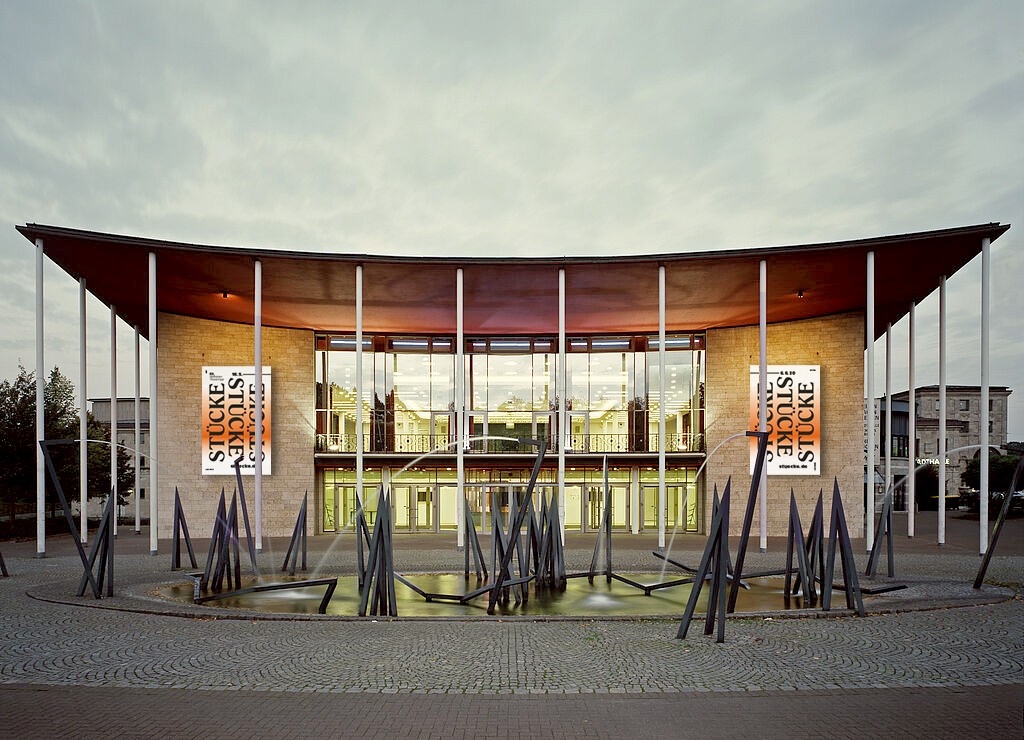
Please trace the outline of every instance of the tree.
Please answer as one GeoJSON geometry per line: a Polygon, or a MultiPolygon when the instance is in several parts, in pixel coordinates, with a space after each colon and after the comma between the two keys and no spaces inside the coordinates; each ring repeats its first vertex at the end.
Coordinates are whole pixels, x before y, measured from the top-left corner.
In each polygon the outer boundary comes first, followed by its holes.
{"type": "MultiPolygon", "coordinates": [[[[36,500],[36,383],[35,374],[20,366],[15,380],[4,380],[0,386],[0,499],[13,514],[15,505],[36,500]]],[[[79,421],[74,384],[55,367],[44,385],[44,436],[47,440],[79,438],[79,421]]],[[[50,446],[52,461],[66,496],[71,500],[79,497],[79,462],[78,445],[50,446]]],[[[110,492],[108,448],[97,452],[89,451],[90,496],[106,497],[110,492]],[[93,464],[94,454],[106,462],[93,464]]],[[[120,450],[118,458],[119,491],[127,491],[133,483],[130,454],[120,450]]],[[[89,437],[109,439],[109,431],[90,418],[89,437]]],[[[55,490],[48,474],[46,480],[47,502],[56,503],[55,490]]]]}
{"type": "MultiPolygon", "coordinates": [[[[989,461],[989,486],[990,492],[1006,492],[1013,483],[1013,477],[1020,456],[1010,455],[1002,455],[990,450],[989,461]]],[[[972,489],[980,490],[980,454],[968,462],[965,470],[961,475],[961,479],[964,485],[972,489]]],[[[1023,481],[1017,481],[1017,487],[1024,485],[1023,481]]]]}

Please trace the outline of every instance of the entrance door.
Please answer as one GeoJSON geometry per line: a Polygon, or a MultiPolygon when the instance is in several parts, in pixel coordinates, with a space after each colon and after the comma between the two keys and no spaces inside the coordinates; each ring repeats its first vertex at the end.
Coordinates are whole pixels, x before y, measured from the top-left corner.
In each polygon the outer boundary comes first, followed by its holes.
{"type": "Polygon", "coordinates": [[[436,531],[435,524],[435,497],[433,484],[398,484],[392,486],[393,524],[396,531],[408,531],[431,532],[436,531]]]}
{"type": "Polygon", "coordinates": [[[456,485],[446,485],[442,484],[438,486],[438,526],[439,530],[453,530],[458,529],[458,507],[457,494],[458,490],[456,485]]]}
{"type": "Polygon", "coordinates": [[[579,484],[565,484],[565,507],[564,526],[567,531],[581,531],[583,520],[583,486],[579,484]]]}
{"type": "MultiPolygon", "coordinates": [[[[628,529],[628,513],[629,489],[628,484],[613,484],[609,485],[611,495],[612,511],[612,529],[628,529]]],[[[604,505],[604,488],[603,484],[587,486],[586,515],[585,519],[586,531],[596,531],[600,529],[604,505]]]]}

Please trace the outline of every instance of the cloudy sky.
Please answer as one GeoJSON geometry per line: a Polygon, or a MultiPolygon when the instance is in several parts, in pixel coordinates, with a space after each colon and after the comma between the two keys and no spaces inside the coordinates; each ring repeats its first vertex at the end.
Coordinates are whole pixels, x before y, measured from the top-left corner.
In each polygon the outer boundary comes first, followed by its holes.
{"type": "MultiPolygon", "coordinates": [[[[1024,299],[1024,2],[979,2],[494,3],[76,2],[0,2],[0,312],[0,378],[34,363],[33,250],[13,225],[31,222],[213,244],[412,255],[570,255],[677,252],[836,240],[1000,221],[1015,226],[993,246],[992,384],[1012,386],[1010,437],[1024,440],[1024,299]]],[[[979,383],[980,271],[978,260],[950,279],[949,383],[979,383]]],[[[78,380],[77,285],[51,264],[46,268],[46,362],[78,380]]],[[[102,305],[89,301],[89,395],[109,393],[109,318],[102,305]]],[[[918,383],[937,383],[937,301],[933,296],[918,309],[918,383]]],[[[119,329],[121,394],[131,394],[131,332],[119,329]]],[[[906,326],[895,327],[895,390],[906,388],[906,326]]]]}

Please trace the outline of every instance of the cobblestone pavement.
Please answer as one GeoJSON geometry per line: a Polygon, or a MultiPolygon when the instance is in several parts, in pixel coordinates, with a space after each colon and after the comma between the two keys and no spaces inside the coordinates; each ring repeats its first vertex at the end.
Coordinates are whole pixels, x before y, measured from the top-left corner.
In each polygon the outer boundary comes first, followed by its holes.
{"type": "MultiPolygon", "coordinates": [[[[784,708],[836,716],[836,706],[860,708],[870,736],[888,734],[885,728],[934,729],[933,735],[1021,736],[1024,604],[1018,593],[1024,562],[1018,542],[993,560],[989,582],[1012,585],[1010,590],[987,585],[980,596],[968,586],[979,564],[978,555],[955,548],[936,552],[914,546],[896,556],[910,595],[875,597],[869,617],[729,619],[724,645],[703,636],[698,622],[686,641],[675,640],[677,620],[452,621],[448,620],[212,619],[213,610],[196,609],[194,619],[153,612],[164,608],[137,597],[150,584],[172,580],[167,553],[155,558],[142,552],[149,538],[122,535],[116,550],[117,597],[98,601],[72,597],[81,568],[68,540],[51,540],[49,558],[33,558],[28,545],[2,545],[12,577],[0,581],[0,736],[23,736],[19,723],[45,705],[56,713],[32,731],[45,736],[86,729],[54,719],[65,705],[69,713],[104,703],[113,688],[126,709],[118,721],[151,704],[195,706],[193,730],[224,701],[232,716],[252,712],[270,722],[243,734],[277,734],[274,722],[293,715],[295,733],[367,734],[368,729],[391,727],[392,734],[444,735],[444,721],[457,719],[462,737],[503,718],[525,735],[543,727],[521,722],[551,712],[564,733],[618,737],[615,706],[630,714],[634,735],[677,736],[704,710],[764,717],[759,736],[812,734],[810,725],[769,723],[784,708]],[[296,696],[292,709],[281,715],[259,696],[296,696]],[[338,714],[379,717],[377,725],[337,725],[338,714]],[[402,715],[386,716],[389,695],[402,715]],[[682,724],[661,725],[677,716],[682,724]]],[[[398,567],[411,572],[461,568],[461,559],[444,540],[413,537],[399,544],[398,567]]],[[[309,560],[329,572],[351,571],[351,542],[315,538],[309,560]]],[[[651,567],[648,540],[616,542],[617,568],[651,567]]],[[[782,545],[773,541],[769,554],[751,553],[749,568],[772,567],[784,557],[782,545]]],[[[589,562],[589,537],[570,542],[569,564],[589,562]]],[[[688,562],[699,558],[700,540],[679,541],[673,552],[688,562]]],[[[182,726],[154,720],[134,734],[174,734],[182,726]]],[[[285,544],[274,541],[260,558],[264,568],[274,570],[285,544]]],[[[728,726],[743,735],[737,714],[728,726]]]]}

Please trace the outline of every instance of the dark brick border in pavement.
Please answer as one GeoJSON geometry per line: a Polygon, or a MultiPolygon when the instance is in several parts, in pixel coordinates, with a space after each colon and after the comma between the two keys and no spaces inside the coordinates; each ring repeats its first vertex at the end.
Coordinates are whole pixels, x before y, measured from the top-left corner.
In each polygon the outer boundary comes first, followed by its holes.
{"type": "Polygon", "coordinates": [[[516,738],[520,737],[659,738],[857,738],[901,737],[1018,739],[1023,735],[1024,685],[953,688],[873,689],[845,691],[762,691],[637,697],[621,695],[511,696],[336,694],[304,694],[134,689],[73,686],[58,687],[0,684],[0,738],[96,737],[183,738],[201,737],[516,738]]]}

